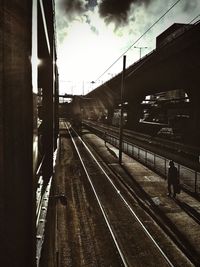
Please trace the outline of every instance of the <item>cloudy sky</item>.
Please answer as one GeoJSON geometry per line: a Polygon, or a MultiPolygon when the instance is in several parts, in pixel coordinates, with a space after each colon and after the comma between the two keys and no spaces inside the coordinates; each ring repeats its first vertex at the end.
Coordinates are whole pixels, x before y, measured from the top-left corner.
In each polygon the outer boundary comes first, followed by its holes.
{"type": "MultiPolygon", "coordinates": [[[[142,38],[135,44],[136,40],[178,0],[56,0],[57,47],[58,57],[58,64],[60,80],[60,93],[85,94],[118,73],[122,70],[122,56],[107,72],[106,70],[131,46],[133,47],[126,52],[127,62],[127,66],[131,65],[140,58],[140,46],[142,56],[152,51],[155,47],[156,36],[174,23],[189,23],[200,14],[200,0],[181,0],[174,6],[172,10],[168,13],[142,38]],[[90,82],[95,81],[95,83],[90,82]]],[[[198,21],[199,17],[193,21],[198,21]]]]}

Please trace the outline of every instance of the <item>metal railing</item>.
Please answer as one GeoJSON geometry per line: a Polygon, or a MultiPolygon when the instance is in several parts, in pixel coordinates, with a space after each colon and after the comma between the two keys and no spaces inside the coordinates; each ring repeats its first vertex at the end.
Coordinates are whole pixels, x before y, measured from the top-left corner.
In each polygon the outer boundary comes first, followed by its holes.
{"type": "MultiPolygon", "coordinates": [[[[162,176],[166,177],[168,172],[168,168],[170,159],[161,156],[157,154],[146,149],[140,147],[125,140],[123,140],[122,151],[131,157],[132,157],[148,167],[149,167],[154,170],[162,176]]],[[[180,180],[182,187],[192,192],[200,194],[200,173],[197,171],[191,169],[178,163],[175,163],[175,166],[178,168],[180,180]]],[[[118,137],[115,136],[107,133],[106,137],[106,141],[114,146],[118,148],[119,146],[119,141],[118,137]]]]}

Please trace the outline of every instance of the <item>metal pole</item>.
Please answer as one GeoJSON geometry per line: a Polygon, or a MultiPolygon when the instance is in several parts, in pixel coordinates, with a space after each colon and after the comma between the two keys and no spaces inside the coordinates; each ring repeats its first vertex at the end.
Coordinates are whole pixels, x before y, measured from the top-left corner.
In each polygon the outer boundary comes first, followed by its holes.
{"type": "Polygon", "coordinates": [[[124,87],[125,74],[126,62],[126,55],[124,55],[123,58],[123,68],[121,84],[121,104],[120,119],[120,123],[119,127],[120,125],[119,132],[119,164],[123,163],[122,162],[122,145],[123,139],[122,141],[123,133],[123,109],[124,87]]]}
{"type": "Polygon", "coordinates": [[[134,46],[134,48],[138,48],[140,53],[139,52],[140,56],[140,60],[141,59],[142,53],[142,49],[144,49],[149,48],[145,46],[145,47],[140,46],[138,47],[139,46],[134,46]]]}

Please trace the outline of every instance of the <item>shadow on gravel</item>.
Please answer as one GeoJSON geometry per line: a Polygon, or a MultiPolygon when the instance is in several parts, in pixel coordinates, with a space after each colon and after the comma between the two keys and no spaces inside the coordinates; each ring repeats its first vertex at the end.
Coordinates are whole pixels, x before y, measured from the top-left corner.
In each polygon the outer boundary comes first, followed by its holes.
{"type": "MultiPolygon", "coordinates": [[[[121,166],[125,172],[131,179],[133,183],[137,189],[137,191],[136,196],[134,193],[134,195],[138,202],[143,208],[157,223],[170,237],[175,243],[187,256],[192,262],[195,266],[199,266],[200,265],[195,265],[200,262],[200,255],[199,255],[197,250],[196,249],[189,241],[186,237],[171,220],[154,202],[152,199],[146,192],[142,187],[134,178],[125,167],[126,166],[121,165],[121,166]],[[149,205],[144,204],[143,201],[150,204],[150,208],[149,205]],[[143,200],[142,202],[141,199],[143,199],[143,200]]],[[[183,204],[187,205],[186,203],[183,204]]],[[[175,201],[177,201],[176,198],[175,201]]]]}
{"type": "Polygon", "coordinates": [[[200,224],[200,213],[199,213],[192,207],[188,205],[188,204],[177,199],[175,199],[175,201],[180,207],[182,209],[194,220],[199,224],[200,224]]]}

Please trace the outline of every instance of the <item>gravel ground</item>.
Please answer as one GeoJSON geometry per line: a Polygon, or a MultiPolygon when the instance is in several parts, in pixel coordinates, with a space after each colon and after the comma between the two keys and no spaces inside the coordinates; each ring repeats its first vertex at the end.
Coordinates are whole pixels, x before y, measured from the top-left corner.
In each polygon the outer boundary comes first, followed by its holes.
{"type": "Polygon", "coordinates": [[[105,223],[102,219],[102,215],[89,185],[86,179],[85,175],[69,138],[67,137],[62,138],[61,147],[61,160],[57,164],[52,191],[47,223],[46,233],[42,257],[41,264],[42,267],[66,266],[78,266],[76,267],[89,266],[93,267],[100,266],[122,266],[117,252],[105,223]],[[67,205],[58,198],[54,197],[64,194],[67,198],[67,205]]]}
{"type": "MultiPolygon", "coordinates": [[[[61,148],[57,162],[53,183],[47,222],[46,233],[41,263],[41,267],[75,266],[79,267],[86,266],[96,267],[101,266],[123,266],[120,258],[104,220],[92,190],[69,136],[65,134],[61,139],[61,148]]],[[[98,168],[93,166],[92,160],[84,150],[83,146],[80,147],[83,157],[84,163],[89,167],[93,181],[99,195],[104,208],[115,232],[119,243],[127,260],[129,266],[168,266],[155,248],[141,230],[141,229],[122,203],[117,192],[113,191],[112,187],[103,174],[98,168]]],[[[138,206],[131,198],[129,200],[132,206],[156,236],[165,248],[168,247],[171,255],[176,252],[172,258],[175,258],[177,254],[180,261],[182,257],[181,254],[170,241],[147,215],[138,206]]],[[[98,143],[98,149],[114,160],[113,164],[116,165],[116,159],[114,155],[110,154],[110,150],[106,150],[103,141],[98,140],[92,135],[93,142],[98,143]]],[[[182,261],[176,262],[175,266],[191,266],[183,256],[182,261]]],[[[121,187],[120,191],[126,196],[126,192],[121,187]]],[[[86,133],[88,139],[90,135],[86,133]]]]}

